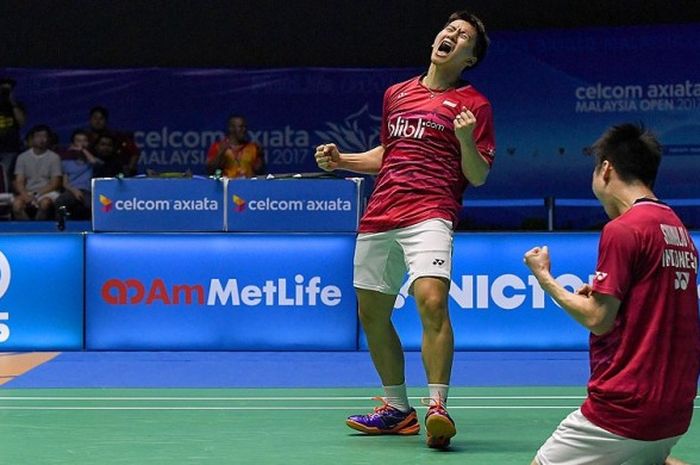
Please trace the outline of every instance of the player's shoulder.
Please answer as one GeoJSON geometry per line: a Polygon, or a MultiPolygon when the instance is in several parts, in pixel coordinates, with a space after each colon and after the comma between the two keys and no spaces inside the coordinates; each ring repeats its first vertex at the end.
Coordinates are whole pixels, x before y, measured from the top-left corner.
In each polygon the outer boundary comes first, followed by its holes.
{"type": "Polygon", "coordinates": [[[471,83],[465,80],[460,86],[455,89],[455,95],[461,100],[470,102],[475,109],[482,106],[491,106],[490,100],[471,83]]]}
{"type": "Polygon", "coordinates": [[[386,95],[393,95],[410,89],[415,87],[419,85],[419,80],[420,76],[416,76],[409,79],[394,84],[387,88],[386,95]]]}

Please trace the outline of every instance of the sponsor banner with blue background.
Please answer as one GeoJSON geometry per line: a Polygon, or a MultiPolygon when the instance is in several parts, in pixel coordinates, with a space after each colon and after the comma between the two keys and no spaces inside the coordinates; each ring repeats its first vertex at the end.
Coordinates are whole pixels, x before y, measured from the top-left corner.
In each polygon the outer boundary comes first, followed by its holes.
{"type": "Polygon", "coordinates": [[[225,215],[224,184],[223,180],[203,178],[175,179],[129,178],[122,179],[112,178],[99,178],[93,180],[92,191],[93,230],[98,231],[225,231],[225,215]]]}
{"type": "MultiPolygon", "coordinates": [[[[536,246],[548,245],[552,263],[552,273],[559,282],[571,291],[575,291],[582,285],[589,282],[595,271],[599,233],[580,233],[552,234],[455,234],[452,281],[448,302],[455,338],[455,350],[587,350],[589,332],[576,322],[548,296],[541,289],[523,261],[524,252],[536,246]]],[[[404,347],[409,350],[420,350],[422,329],[413,297],[407,297],[408,291],[405,285],[397,299],[396,309],[392,318],[404,347]]],[[[361,334],[360,347],[366,349],[366,338],[361,334]]],[[[700,243],[700,234],[691,234],[695,243],[700,243]]]]}
{"type": "Polygon", "coordinates": [[[17,350],[81,350],[83,346],[83,294],[84,262],[82,234],[51,234],[10,234],[0,235],[0,351],[17,350]]]}
{"type": "MultiPolygon", "coordinates": [[[[465,76],[493,102],[498,155],[487,185],[467,192],[469,198],[549,197],[591,198],[590,185],[591,159],[582,152],[611,124],[626,121],[643,121],[657,132],[665,146],[666,155],[657,184],[660,197],[697,197],[697,174],[700,162],[700,30],[697,25],[676,25],[517,32],[494,31],[487,61],[465,76]]],[[[0,73],[18,79],[16,98],[26,105],[30,124],[47,123],[56,129],[65,144],[72,130],[87,125],[89,107],[99,104],[111,109],[110,124],[114,129],[132,131],[141,150],[140,170],[204,172],[205,151],[224,132],[229,113],[246,114],[251,138],[265,147],[268,171],[275,173],[318,171],[313,160],[314,146],[334,140],[343,150],[358,152],[378,145],[383,91],[390,85],[421,73],[425,69],[285,69],[263,70],[199,69],[52,70],[0,68],[0,73]]]]}
{"type": "Polygon", "coordinates": [[[354,236],[350,234],[316,235],[279,235],[213,234],[133,234],[88,234],[86,240],[86,345],[88,349],[115,350],[355,350],[357,346],[356,300],[352,286],[352,261],[354,236]]]}
{"type": "Polygon", "coordinates": [[[272,180],[258,179],[254,180],[238,179],[229,180],[226,185],[228,209],[227,214],[227,231],[308,232],[356,232],[361,211],[362,177],[352,179],[288,179],[272,180]]]}

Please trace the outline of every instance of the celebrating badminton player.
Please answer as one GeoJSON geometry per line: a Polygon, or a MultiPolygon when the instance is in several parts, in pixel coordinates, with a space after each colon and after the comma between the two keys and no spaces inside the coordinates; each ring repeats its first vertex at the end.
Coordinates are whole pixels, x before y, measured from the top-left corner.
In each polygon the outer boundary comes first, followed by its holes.
{"type": "Polygon", "coordinates": [[[587,398],[579,409],[570,414],[538,451],[533,465],[667,465],[683,463],[667,456],[690,424],[700,368],[700,329],[697,281],[698,254],[690,235],[672,209],[658,199],[652,190],[661,158],[661,148],[656,138],[640,125],[624,124],[610,128],[592,147],[596,161],[591,188],[611,220],[604,228],[600,239],[597,269],[591,285],[586,284],[575,293],[569,292],[551,276],[548,247],[536,247],[527,252],[524,259],[543,289],[571,316],[590,331],[590,375],[587,398]]]}
{"type": "Polygon", "coordinates": [[[428,446],[446,448],[457,430],[447,411],[448,390],[454,351],[453,332],[449,318],[447,300],[450,284],[453,235],[465,188],[470,184],[477,186],[484,184],[494,159],[494,137],[491,105],[488,100],[469,83],[461,78],[463,72],[481,63],[487,51],[489,40],[482,22],[474,14],[464,11],[452,14],[433,42],[429,68],[425,74],[392,86],[384,94],[381,145],[362,153],[340,153],[335,145],[330,143],[317,146],[315,157],[319,167],[328,171],[340,169],[369,174],[378,174],[374,190],[359,227],[354,260],[354,282],[359,304],[359,317],[368,341],[370,353],[383,385],[384,396],[379,398],[383,405],[366,415],[353,415],[347,419],[347,426],[368,434],[418,435],[420,427],[416,414],[407,397],[402,346],[390,318],[406,272],[408,272],[409,292],[415,297],[423,328],[422,355],[429,386],[429,407],[425,420],[428,446]]]}

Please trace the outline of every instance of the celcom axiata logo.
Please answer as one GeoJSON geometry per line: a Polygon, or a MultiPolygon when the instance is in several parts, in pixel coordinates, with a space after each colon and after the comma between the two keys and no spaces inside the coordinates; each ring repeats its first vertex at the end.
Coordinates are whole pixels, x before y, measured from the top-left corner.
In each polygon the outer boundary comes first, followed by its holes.
{"type": "Polygon", "coordinates": [[[244,199],[234,194],[232,197],[232,200],[234,204],[234,208],[236,212],[242,212],[245,210],[246,202],[244,199]]]}
{"type": "Polygon", "coordinates": [[[101,194],[99,196],[99,201],[102,205],[102,211],[108,213],[112,210],[113,204],[112,200],[105,196],[101,194]]]}

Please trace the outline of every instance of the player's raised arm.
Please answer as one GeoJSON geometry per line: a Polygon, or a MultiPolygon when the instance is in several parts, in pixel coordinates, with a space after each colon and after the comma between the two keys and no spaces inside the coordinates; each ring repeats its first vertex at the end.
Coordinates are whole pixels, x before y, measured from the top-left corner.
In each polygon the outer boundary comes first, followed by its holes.
{"type": "Polygon", "coordinates": [[[340,153],[335,144],[330,143],[320,145],[316,148],[315,157],[317,165],[322,169],[326,171],[331,171],[340,169],[365,174],[377,174],[381,166],[384,153],[384,147],[380,145],[370,150],[360,153],[340,153]]]}
{"type": "Polygon", "coordinates": [[[547,246],[533,248],[524,255],[525,264],[530,268],[543,290],[549,294],[562,308],[578,322],[594,334],[599,335],[605,334],[613,328],[616,315],[620,305],[620,301],[612,296],[594,292],[588,286],[584,286],[575,293],[570,292],[555,280],[550,271],[550,258],[547,246]]]}

